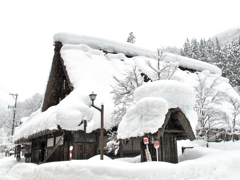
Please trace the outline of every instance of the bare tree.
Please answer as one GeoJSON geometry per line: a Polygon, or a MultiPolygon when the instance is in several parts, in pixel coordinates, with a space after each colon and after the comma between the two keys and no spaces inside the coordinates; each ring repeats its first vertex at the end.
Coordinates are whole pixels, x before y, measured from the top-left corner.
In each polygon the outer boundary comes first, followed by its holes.
{"type": "Polygon", "coordinates": [[[165,54],[165,50],[164,48],[161,48],[157,49],[157,54],[155,58],[157,64],[154,64],[149,61],[146,61],[147,66],[148,66],[152,69],[154,73],[157,77],[157,80],[161,80],[164,79],[169,80],[173,75],[179,66],[179,62],[177,58],[176,58],[175,62],[167,62],[166,63],[165,58],[167,55],[165,54]]]}
{"type": "Polygon", "coordinates": [[[229,97],[229,101],[232,106],[233,106],[232,117],[232,121],[233,122],[229,123],[231,128],[231,131],[232,141],[234,141],[234,135],[235,133],[240,134],[239,130],[237,133],[235,128],[236,124],[236,119],[238,115],[239,117],[240,113],[240,100],[233,97],[229,97]]]}
{"type": "MultiPolygon", "coordinates": [[[[112,117],[113,125],[113,127],[118,125],[122,118],[125,114],[128,108],[132,103],[134,101],[133,94],[135,89],[143,84],[144,80],[144,76],[141,75],[141,73],[135,64],[134,66],[129,69],[125,71],[124,78],[125,79],[120,79],[114,76],[113,78],[114,78],[116,84],[112,87],[113,89],[111,93],[113,94],[114,109],[112,117]]],[[[109,152],[107,153],[112,152],[116,155],[119,149],[119,142],[117,139],[117,134],[116,130],[113,130],[108,133],[108,140],[107,144],[105,148],[109,152]]]]}
{"type": "MultiPolygon", "coordinates": [[[[123,80],[116,77],[113,77],[116,83],[115,86],[112,86],[113,90],[111,93],[113,93],[114,110],[113,114],[112,119],[114,126],[117,126],[122,119],[125,114],[127,110],[134,100],[133,94],[136,88],[140,86],[145,82],[152,81],[147,75],[143,73],[138,69],[136,65],[129,70],[126,70],[123,80]]],[[[179,65],[179,61],[167,63],[164,60],[166,56],[164,52],[164,48],[157,50],[156,61],[152,60],[155,62],[146,61],[146,63],[155,74],[156,74],[157,80],[164,79],[170,79],[177,69],[179,65]]],[[[116,150],[117,149],[115,148],[119,146],[119,141],[116,141],[116,136],[112,136],[117,132],[112,132],[109,136],[110,140],[107,147],[106,148],[110,151],[116,150]]]]}
{"type": "Polygon", "coordinates": [[[19,125],[21,119],[24,117],[27,117],[39,109],[42,103],[43,98],[41,94],[35,93],[37,94],[35,94],[31,97],[23,101],[18,103],[16,117],[16,119],[19,125]]]}
{"type": "Polygon", "coordinates": [[[1,125],[0,130],[0,144],[6,144],[11,142],[12,141],[12,137],[11,133],[12,129],[12,116],[11,112],[6,110],[7,111],[2,111],[0,114],[0,121],[1,125]]]}
{"type": "Polygon", "coordinates": [[[113,101],[115,106],[112,118],[114,122],[114,125],[117,126],[121,120],[123,116],[126,112],[127,108],[130,106],[133,101],[133,94],[135,89],[143,84],[143,77],[142,77],[140,72],[136,66],[136,65],[129,70],[126,70],[124,76],[126,77],[125,78],[121,80],[114,76],[115,77],[113,77],[116,83],[116,85],[111,87],[113,88],[113,89],[111,93],[113,93],[113,101]]]}
{"type": "Polygon", "coordinates": [[[117,139],[117,132],[115,131],[111,131],[107,134],[108,136],[108,137],[105,149],[108,151],[107,153],[113,152],[115,155],[118,153],[120,141],[117,139]]]}
{"type": "Polygon", "coordinates": [[[196,96],[196,100],[195,109],[198,115],[198,123],[197,127],[198,137],[202,137],[207,141],[209,141],[209,131],[210,131],[217,125],[219,126],[221,123],[225,125],[228,119],[226,114],[219,106],[222,102],[227,101],[225,93],[218,90],[217,89],[216,87],[221,83],[220,78],[216,78],[212,80],[208,79],[206,76],[202,77],[198,74],[197,76],[198,84],[195,88],[196,96]]]}

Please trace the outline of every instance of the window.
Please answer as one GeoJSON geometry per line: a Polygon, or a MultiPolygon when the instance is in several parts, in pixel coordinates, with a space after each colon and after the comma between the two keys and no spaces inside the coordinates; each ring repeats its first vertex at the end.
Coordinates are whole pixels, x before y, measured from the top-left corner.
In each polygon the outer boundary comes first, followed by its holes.
{"type": "Polygon", "coordinates": [[[51,138],[47,140],[47,147],[50,147],[54,145],[54,138],[51,138]]]}
{"type": "MultiPolygon", "coordinates": [[[[56,144],[58,142],[61,137],[62,136],[58,136],[57,138],[56,136],[56,144]]],[[[61,142],[59,145],[63,145],[63,138],[61,142]]]]}

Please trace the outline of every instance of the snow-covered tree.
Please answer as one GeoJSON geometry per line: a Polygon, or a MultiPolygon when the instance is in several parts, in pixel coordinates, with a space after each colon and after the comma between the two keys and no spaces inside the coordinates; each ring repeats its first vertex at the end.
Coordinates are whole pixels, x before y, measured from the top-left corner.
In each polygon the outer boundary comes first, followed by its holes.
{"type": "Polygon", "coordinates": [[[232,106],[233,106],[232,113],[232,118],[230,122],[229,121],[229,125],[231,129],[232,142],[233,140],[234,142],[234,134],[238,134],[239,136],[240,132],[240,131],[237,131],[235,127],[237,122],[237,118],[239,118],[240,121],[240,100],[236,98],[232,97],[229,97],[229,101],[232,106]]]}
{"type": "Polygon", "coordinates": [[[164,80],[162,79],[169,80],[171,78],[179,66],[179,62],[177,58],[176,59],[174,62],[166,62],[165,59],[166,55],[165,53],[165,49],[163,48],[158,48],[157,51],[155,59],[156,61],[154,62],[150,61],[146,61],[146,63],[150,68],[156,76],[156,79],[159,80],[164,80]]]}
{"type": "MultiPolygon", "coordinates": [[[[21,101],[19,102],[18,103],[16,111],[15,123],[15,127],[19,125],[20,123],[21,118],[29,116],[32,113],[36,111],[40,108],[42,101],[42,95],[38,94],[36,94],[22,102],[21,101]]],[[[1,112],[0,115],[0,121],[1,125],[0,130],[0,134],[1,138],[0,139],[0,143],[9,144],[13,143],[12,142],[12,132],[13,112],[9,110],[6,110],[1,112]]]]}
{"type": "MultiPolygon", "coordinates": [[[[113,77],[116,83],[113,87],[112,85],[113,91],[110,93],[114,93],[113,94],[114,109],[112,119],[114,126],[117,126],[134,100],[133,95],[134,92],[137,87],[141,86],[144,82],[148,82],[154,80],[170,79],[177,69],[179,65],[179,60],[178,62],[177,58],[175,62],[166,62],[165,60],[166,54],[164,53],[164,49],[163,48],[157,50],[157,54],[155,58],[156,59],[153,59],[145,61],[148,66],[150,70],[152,70],[153,74],[155,74],[156,78],[152,79],[151,79],[146,75],[139,70],[136,65],[131,68],[127,70],[123,76],[125,78],[121,79],[117,78],[118,77],[113,77]]],[[[113,131],[109,136],[109,141],[107,147],[108,151],[112,151],[116,149],[117,146],[118,148],[119,143],[116,139],[116,136],[113,136],[116,132],[113,131]]]]}
{"type": "MultiPolygon", "coordinates": [[[[114,109],[112,117],[112,121],[113,127],[118,125],[122,119],[122,118],[125,114],[129,106],[132,104],[133,100],[133,94],[135,89],[143,84],[144,80],[144,74],[142,74],[139,70],[135,64],[134,66],[129,69],[127,69],[123,75],[124,79],[120,79],[114,76],[115,83],[116,84],[112,86],[113,89],[111,93],[113,94],[114,109]]],[[[108,134],[108,140],[107,144],[105,148],[108,152],[114,152],[116,155],[119,149],[119,143],[120,143],[117,139],[117,134],[116,130],[111,130],[108,134]]]]}
{"type": "Polygon", "coordinates": [[[12,134],[12,115],[11,111],[4,110],[6,111],[1,111],[0,116],[0,121],[1,125],[0,130],[0,144],[6,144],[11,142],[12,137],[11,132],[12,134]]]}
{"type": "Polygon", "coordinates": [[[183,50],[175,46],[167,46],[165,49],[165,51],[173,54],[180,55],[181,55],[181,50],[183,50]]]}
{"type": "Polygon", "coordinates": [[[184,56],[200,60],[217,66],[222,70],[222,76],[228,78],[230,82],[230,83],[233,87],[240,86],[240,75],[239,77],[240,71],[240,36],[239,39],[234,39],[233,41],[222,46],[217,37],[215,43],[210,39],[209,38],[206,42],[205,39],[201,39],[199,43],[193,38],[190,43],[189,39],[187,39],[183,46],[183,49],[181,49],[180,53],[183,57],[184,56]],[[199,44],[199,51],[197,49],[197,45],[199,44]],[[200,52],[198,56],[196,52],[200,52]]]}
{"type": "Polygon", "coordinates": [[[108,137],[106,145],[104,149],[106,149],[108,152],[107,153],[113,152],[115,155],[118,153],[120,142],[117,138],[117,132],[115,131],[111,131],[107,134],[108,136],[108,137]]]}
{"type": "Polygon", "coordinates": [[[199,53],[200,55],[199,48],[199,44],[195,38],[194,37],[191,41],[191,49],[192,55],[191,53],[191,58],[195,59],[199,59],[199,53]]]}
{"type": "Polygon", "coordinates": [[[189,40],[188,37],[183,46],[183,50],[180,52],[182,52],[181,55],[183,56],[190,57],[188,58],[192,57],[192,54],[191,45],[189,40]]]}
{"type": "Polygon", "coordinates": [[[238,42],[239,41],[233,40],[231,44],[228,45],[226,49],[227,61],[227,66],[225,72],[227,78],[229,78],[230,82],[233,87],[238,86],[240,86],[240,75],[239,77],[240,71],[240,46],[238,42]]]}
{"type": "Polygon", "coordinates": [[[199,56],[198,60],[200,60],[206,62],[207,62],[207,58],[208,60],[207,56],[206,43],[205,39],[201,39],[199,45],[199,56]]]}
{"type": "Polygon", "coordinates": [[[21,119],[24,117],[28,117],[31,114],[39,109],[42,103],[43,98],[41,94],[35,93],[37,94],[35,94],[31,97],[27,99],[22,102],[21,101],[19,102],[18,103],[16,114],[16,123],[18,123],[19,124],[21,119]]]}
{"type": "Polygon", "coordinates": [[[133,36],[133,32],[130,32],[130,33],[128,37],[127,42],[132,43],[134,44],[136,39],[134,35],[133,36]]]}
{"type": "Polygon", "coordinates": [[[222,69],[223,69],[225,65],[224,63],[225,63],[224,61],[225,53],[224,53],[219,41],[217,37],[216,39],[214,53],[212,63],[213,61],[213,64],[217,66],[222,69]]]}
{"type": "Polygon", "coordinates": [[[207,62],[213,64],[213,59],[214,55],[215,51],[214,53],[215,46],[212,40],[210,39],[208,39],[206,43],[207,53],[207,62]]]}
{"type": "MultiPolygon", "coordinates": [[[[143,73],[138,69],[136,65],[130,69],[126,70],[125,74],[122,76],[125,78],[121,79],[117,78],[118,77],[113,77],[116,83],[115,86],[112,86],[113,90],[112,92],[113,94],[114,110],[112,120],[113,118],[113,124],[117,126],[118,124],[121,120],[127,109],[131,104],[133,101],[133,94],[135,89],[140,86],[145,82],[152,81],[148,76],[143,73]]],[[[164,49],[159,49],[158,48],[157,53],[155,60],[150,61],[146,61],[146,63],[155,75],[157,77],[152,80],[155,80],[170,79],[177,69],[179,65],[179,60],[178,62],[177,58],[175,62],[169,62],[164,61],[166,54],[164,53],[164,49]]]]}
{"type": "Polygon", "coordinates": [[[198,123],[197,128],[198,136],[199,138],[203,137],[206,141],[210,140],[208,135],[210,130],[214,129],[216,125],[218,126],[221,124],[226,124],[227,120],[227,116],[225,112],[221,109],[219,105],[225,101],[227,100],[226,97],[225,93],[218,90],[217,91],[217,86],[222,82],[217,78],[212,79],[204,75],[200,74],[197,75],[198,84],[195,88],[196,96],[196,100],[195,109],[198,115],[198,123]]]}
{"type": "Polygon", "coordinates": [[[112,86],[113,89],[111,93],[113,93],[114,110],[112,118],[114,122],[112,123],[116,126],[118,125],[126,111],[133,101],[133,94],[135,89],[143,84],[144,79],[139,70],[136,66],[133,66],[133,67],[127,70],[126,71],[123,79],[120,79],[116,77],[113,77],[116,83],[114,86],[112,86]]]}

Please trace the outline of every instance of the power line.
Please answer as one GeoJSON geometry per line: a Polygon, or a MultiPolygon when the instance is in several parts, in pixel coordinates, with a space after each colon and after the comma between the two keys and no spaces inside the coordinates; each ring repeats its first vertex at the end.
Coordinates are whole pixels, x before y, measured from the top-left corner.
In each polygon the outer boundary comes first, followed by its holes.
{"type": "Polygon", "coordinates": [[[0,98],[1,102],[3,102],[7,107],[9,103],[10,102],[6,102],[4,99],[0,98]]]}
{"type": "Polygon", "coordinates": [[[11,91],[3,86],[1,84],[0,86],[0,90],[6,92],[6,93],[10,93],[11,91]]]}

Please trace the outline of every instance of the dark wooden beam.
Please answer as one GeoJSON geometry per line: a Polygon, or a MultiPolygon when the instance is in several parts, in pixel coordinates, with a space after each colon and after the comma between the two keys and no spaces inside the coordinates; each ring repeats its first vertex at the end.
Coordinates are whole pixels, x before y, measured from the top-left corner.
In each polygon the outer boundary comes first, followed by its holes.
{"type": "Polygon", "coordinates": [[[165,130],[164,133],[169,133],[180,134],[184,134],[186,133],[182,130],[165,130]]]}

